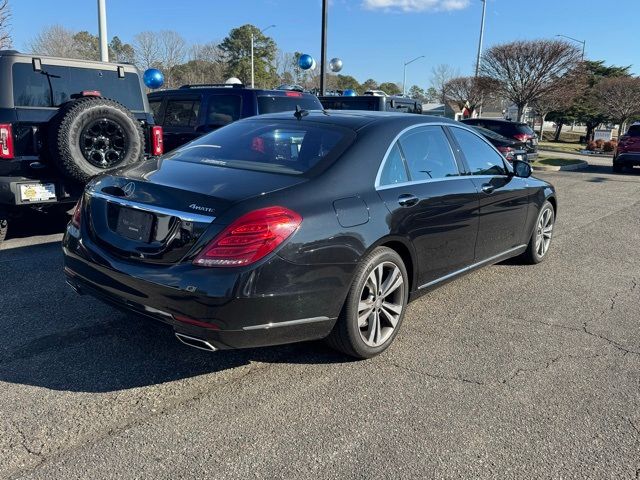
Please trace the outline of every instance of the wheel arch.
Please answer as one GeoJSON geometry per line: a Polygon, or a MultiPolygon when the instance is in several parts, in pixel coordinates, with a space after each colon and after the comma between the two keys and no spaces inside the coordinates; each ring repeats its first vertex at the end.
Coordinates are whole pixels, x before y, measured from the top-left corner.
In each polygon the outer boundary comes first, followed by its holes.
{"type": "Polygon", "coordinates": [[[416,264],[416,254],[410,242],[406,239],[402,237],[385,237],[374,243],[367,251],[366,254],[378,247],[385,247],[393,250],[403,259],[409,280],[409,291],[412,292],[417,284],[417,278],[418,268],[416,264]]]}

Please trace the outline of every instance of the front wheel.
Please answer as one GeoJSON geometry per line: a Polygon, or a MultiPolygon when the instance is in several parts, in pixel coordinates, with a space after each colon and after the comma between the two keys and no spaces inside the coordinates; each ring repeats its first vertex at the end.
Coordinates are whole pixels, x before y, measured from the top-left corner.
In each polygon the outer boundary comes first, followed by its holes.
{"type": "Polygon", "coordinates": [[[403,319],[408,299],[409,285],[406,268],[402,259],[394,250],[384,247],[378,247],[364,258],[358,268],[340,317],[333,330],[327,339],[330,346],[348,355],[361,359],[370,358],[381,353],[388,348],[397,334],[403,319]]]}
{"type": "Polygon", "coordinates": [[[523,259],[528,263],[535,264],[542,262],[547,254],[551,243],[555,221],[555,212],[553,206],[549,201],[545,201],[539,213],[534,230],[526,250],[523,255],[523,259]]]}

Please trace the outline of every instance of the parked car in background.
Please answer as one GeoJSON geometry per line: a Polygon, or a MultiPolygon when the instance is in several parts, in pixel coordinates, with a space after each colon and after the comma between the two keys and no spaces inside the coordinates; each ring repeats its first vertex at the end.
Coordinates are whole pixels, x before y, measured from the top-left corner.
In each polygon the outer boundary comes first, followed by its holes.
{"type": "Polygon", "coordinates": [[[132,65],[28,55],[6,50],[0,52],[0,242],[4,239],[13,219],[32,209],[53,213],[69,210],[77,200],[87,181],[95,175],[136,162],[146,157],[163,153],[161,128],[155,126],[139,71],[132,65]]]}
{"type": "Polygon", "coordinates": [[[491,143],[495,146],[497,150],[501,152],[506,159],[511,163],[515,160],[529,161],[525,142],[507,138],[491,130],[486,129],[482,127],[474,126],[472,128],[486,138],[491,143]]]}
{"type": "Polygon", "coordinates": [[[262,114],[289,111],[293,112],[298,107],[307,111],[322,110],[323,107],[315,95],[294,90],[265,90],[248,88],[241,84],[200,84],[196,85],[185,85],[177,89],[156,91],[149,94],[148,98],[157,124],[163,127],[165,150],[170,151],[200,136],[240,119],[262,114]]]}
{"type": "Polygon", "coordinates": [[[538,155],[538,137],[532,128],[526,123],[490,118],[468,118],[460,121],[466,125],[478,126],[493,131],[505,137],[526,143],[525,144],[529,160],[535,159],[538,155]]]}
{"type": "Polygon", "coordinates": [[[532,177],[530,164],[515,160],[512,167],[483,137],[460,123],[433,117],[389,113],[327,111],[262,115],[225,126],[163,157],[93,180],[80,201],[63,240],[65,274],[71,287],[131,312],[169,324],[182,343],[205,350],[262,346],[325,338],[335,348],[356,358],[368,358],[385,351],[401,327],[408,301],[467,272],[519,255],[526,264],[544,261],[552,239],[557,203],[552,185],[532,177]]]}
{"type": "Polygon", "coordinates": [[[626,168],[631,168],[634,166],[640,166],[640,123],[636,123],[631,125],[625,135],[622,135],[619,139],[614,153],[613,162],[613,172],[621,172],[626,168]]]}
{"type": "Polygon", "coordinates": [[[422,114],[422,106],[421,102],[405,97],[368,95],[362,95],[360,96],[322,96],[318,98],[326,110],[352,110],[381,111],[422,114]]]}

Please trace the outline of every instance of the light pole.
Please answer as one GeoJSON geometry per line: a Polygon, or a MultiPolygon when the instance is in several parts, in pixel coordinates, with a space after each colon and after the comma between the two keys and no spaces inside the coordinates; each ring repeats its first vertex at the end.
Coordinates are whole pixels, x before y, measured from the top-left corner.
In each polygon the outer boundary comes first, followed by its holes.
{"type": "MultiPolygon", "coordinates": [[[[251,88],[255,88],[255,82],[254,61],[254,34],[252,29],[251,38],[251,88]]],[[[261,30],[260,29],[260,34],[264,33],[264,32],[270,28],[275,27],[277,26],[273,24],[268,26],[261,30]]]]}
{"type": "Polygon", "coordinates": [[[585,54],[586,40],[579,40],[572,37],[560,34],[559,34],[555,36],[558,37],[562,37],[573,41],[577,43],[582,44],[582,61],[584,61],[585,54]]]}
{"type": "Polygon", "coordinates": [[[484,30],[485,26],[486,6],[486,0],[481,0],[483,4],[481,24],[479,41],[478,45],[477,58],[475,72],[475,76],[478,77],[479,73],[480,64],[483,42],[484,30]]]}
{"type": "Polygon", "coordinates": [[[406,91],[406,66],[420,59],[425,57],[425,55],[421,55],[409,61],[404,63],[403,74],[403,96],[405,95],[406,91]]]}
{"type": "Polygon", "coordinates": [[[101,62],[108,62],[108,47],[107,30],[106,7],[106,0],[98,0],[98,10],[99,30],[100,50],[101,62]]]}
{"type": "Polygon", "coordinates": [[[328,0],[322,0],[322,8],[321,31],[321,47],[320,70],[320,93],[323,97],[325,94],[325,86],[326,64],[327,36],[327,29],[328,7],[328,0]]]}

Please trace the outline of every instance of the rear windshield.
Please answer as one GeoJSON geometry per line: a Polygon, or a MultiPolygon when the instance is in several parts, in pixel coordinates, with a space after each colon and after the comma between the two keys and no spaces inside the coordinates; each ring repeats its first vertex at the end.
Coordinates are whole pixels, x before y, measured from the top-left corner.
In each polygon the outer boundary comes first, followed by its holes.
{"type": "Polygon", "coordinates": [[[339,127],[308,123],[303,120],[294,122],[244,121],[234,123],[219,129],[196,140],[177,150],[170,158],[175,160],[233,168],[299,175],[304,174],[320,164],[330,163],[342,153],[352,141],[355,135],[353,131],[339,127]]]}
{"type": "Polygon", "coordinates": [[[380,97],[371,97],[373,98],[355,99],[342,98],[338,99],[326,99],[322,101],[323,105],[326,109],[343,110],[354,110],[375,111],[379,111],[380,97]]]}
{"type": "Polygon", "coordinates": [[[300,94],[300,96],[258,96],[258,113],[261,114],[274,113],[290,111],[295,111],[297,105],[300,109],[307,110],[322,110],[322,106],[317,98],[313,96],[300,94]]]}
{"type": "Polygon", "coordinates": [[[627,135],[633,137],[640,137],[640,125],[633,125],[629,127],[627,134],[627,135]]]}
{"type": "Polygon", "coordinates": [[[14,103],[16,107],[57,107],[72,99],[72,95],[77,95],[86,90],[98,90],[103,97],[109,98],[117,101],[133,111],[144,111],[144,104],[138,75],[134,73],[126,73],[124,78],[119,78],[116,67],[107,70],[64,66],[42,65],[42,71],[34,71],[31,63],[15,63],[13,67],[13,83],[14,103]]]}
{"type": "Polygon", "coordinates": [[[507,137],[511,137],[515,135],[520,134],[533,135],[534,131],[527,124],[515,123],[504,123],[489,123],[482,126],[507,137]]]}

